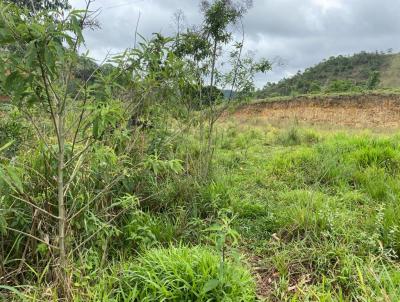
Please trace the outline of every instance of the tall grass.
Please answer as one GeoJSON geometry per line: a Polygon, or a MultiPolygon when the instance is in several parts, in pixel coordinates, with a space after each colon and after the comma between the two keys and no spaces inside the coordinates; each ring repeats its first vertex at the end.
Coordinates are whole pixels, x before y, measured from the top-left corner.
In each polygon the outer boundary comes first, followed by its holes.
{"type": "Polygon", "coordinates": [[[268,126],[259,125],[248,127],[240,126],[240,135],[233,130],[235,126],[230,125],[222,136],[224,148],[217,155],[220,166],[219,181],[230,187],[228,191],[233,207],[238,216],[236,227],[242,235],[244,248],[254,257],[255,265],[259,271],[261,293],[269,301],[395,301],[400,299],[399,292],[400,281],[398,276],[399,238],[399,215],[400,142],[397,135],[387,136],[361,133],[357,134],[330,132],[292,126],[281,129],[272,129],[268,126]],[[227,165],[227,159],[240,156],[244,151],[246,155],[237,165],[227,165]],[[251,144],[243,145],[237,143],[251,137],[254,131],[260,131],[259,136],[251,138],[251,144]]]}
{"type": "Polygon", "coordinates": [[[97,292],[110,299],[117,301],[212,301],[254,301],[255,295],[255,285],[252,277],[248,270],[239,263],[230,261],[221,264],[220,258],[217,254],[208,248],[200,247],[173,247],[164,249],[150,249],[133,261],[120,266],[117,279],[108,275],[109,282],[101,281],[105,285],[112,285],[108,290],[103,288],[97,292]]]}

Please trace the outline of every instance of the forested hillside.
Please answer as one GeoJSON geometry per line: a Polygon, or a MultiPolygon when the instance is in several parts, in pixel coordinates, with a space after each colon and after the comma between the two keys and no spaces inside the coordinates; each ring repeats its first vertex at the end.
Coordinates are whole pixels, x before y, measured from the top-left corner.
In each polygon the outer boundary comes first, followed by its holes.
{"type": "Polygon", "coordinates": [[[398,54],[378,52],[372,53],[363,52],[350,56],[342,56],[332,57],[312,67],[308,68],[303,72],[299,72],[291,78],[284,79],[276,83],[268,83],[259,93],[259,97],[287,96],[294,95],[311,93],[332,92],[343,92],[369,90],[380,88],[394,88],[400,86],[400,62],[398,54]]]}

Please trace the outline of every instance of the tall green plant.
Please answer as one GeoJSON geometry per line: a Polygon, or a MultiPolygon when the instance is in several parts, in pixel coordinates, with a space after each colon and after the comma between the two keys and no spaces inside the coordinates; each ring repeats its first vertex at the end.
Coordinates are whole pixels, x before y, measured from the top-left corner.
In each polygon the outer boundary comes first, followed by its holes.
{"type": "Polygon", "coordinates": [[[50,170],[48,175],[44,176],[55,180],[56,211],[40,207],[38,202],[32,199],[23,189],[21,176],[9,169],[2,169],[1,173],[4,179],[8,180],[11,190],[18,200],[22,201],[34,208],[33,220],[37,219],[39,213],[57,221],[58,229],[56,238],[42,240],[32,234],[14,230],[46,245],[57,255],[58,260],[56,272],[60,285],[65,288],[62,294],[66,294],[68,282],[67,273],[68,264],[67,259],[68,247],[68,210],[66,204],[66,199],[70,192],[71,185],[80,167],[85,152],[92,141],[88,139],[84,140],[86,145],[83,151],[75,152],[74,147],[77,141],[77,136],[70,133],[79,133],[82,126],[81,119],[68,121],[68,110],[79,108],[83,111],[87,110],[85,101],[81,103],[77,102],[80,92],[73,96],[69,90],[73,77],[73,69],[79,58],[79,47],[84,41],[82,33],[83,25],[88,18],[88,9],[90,2],[89,0],[85,10],[73,10],[67,13],[42,11],[32,16],[27,9],[22,9],[16,6],[1,4],[0,9],[0,46],[6,50],[1,53],[2,63],[0,73],[0,85],[15,105],[19,107],[31,123],[36,132],[39,143],[45,145],[49,156],[46,160],[46,166],[54,161],[55,168],[50,170]],[[51,121],[52,132],[48,134],[39,119],[47,119],[51,121]],[[73,167],[72,172],[66,173],[70,165],[73,167]],[[53,137],[57,138],[54,143],[53,137]]]}
{"type": "MultiPolygon", "coordinates": [[[[182,107],[190,99],[186,89],[194,82],[189,64],[174,53],[171,39],[156,34],[150,41],[143,40],[137,47],[105,61],[110,64],[99,66],[81,80],[76,78],[76,70],[83,58],[79,54],[79,47],[84,41],[82,33],[83,26],[90,16],[88,9],[68,12],[53,12],[43,11],[33,15],[29,11],[13,5],[0,5],[0,46],[5,49],[1,54],[0,86],[30,124],[36,135],[36,147],[24,154],[19,154],[13,161],[5,160],[0,163],[0,181],[5,184],[0,190],[6,194],[5,203],[10,213],[18,212],[25,222],[8,224],[13,214],[7,214],[4,227],[6,231],[19,234],[9,248],[19,251],[22,244],[21,259],[16,271],[20,274],[28,256],[39,253],[56,266],[55,272],[61,284],[68,285],[71,276],[67,274],[69,256],[74,255],[82,247],[94,242],[93,238],[101,237],[102,248],[106,254],[109,238],[118,232],[113,225],[129,209],[117,207],[112,203],[113,197],[126,193],[127,188],[135,187],[135,177],[143,171],[154,169],[155,179],[159,178],[159,169],[180,172],[180,160],[169,160],[173,155],[165,152],[173,139],[183,130],[179,127],[174,127],[168,122],[187,117],[182,107]],[[148,125],[155,130],[147,137],[148,125]],[[24,205],[17,209],[14,202],[24,205]],[[145,158],[149,159],[144,163],[140,160],[145,158]]],[[[191,127],[189,120],[183,128],[191,127]]]]}

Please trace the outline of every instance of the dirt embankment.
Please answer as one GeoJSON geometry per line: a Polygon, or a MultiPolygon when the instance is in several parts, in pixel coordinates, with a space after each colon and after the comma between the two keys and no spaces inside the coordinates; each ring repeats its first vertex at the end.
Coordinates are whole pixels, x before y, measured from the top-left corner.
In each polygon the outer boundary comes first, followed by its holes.
{"type": "Polygon", "coordinates": [[[259,102],[238,107],[232,114],[238,118],[250,119],[251,118],[261,118],[272,122],[295,121],[316,125],[321,124],[325,124],[358,128],[372,128],[393,129],[400,128],[400,95],[391,95],[369,94],[371,95],[339,96],[299,97],[288,100],[271,101],[259,102]]]}

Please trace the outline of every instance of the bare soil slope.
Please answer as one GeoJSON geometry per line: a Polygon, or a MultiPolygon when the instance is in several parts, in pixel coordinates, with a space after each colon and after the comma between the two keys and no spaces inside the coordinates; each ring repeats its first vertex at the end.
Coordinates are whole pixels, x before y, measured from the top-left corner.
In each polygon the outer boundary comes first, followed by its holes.
{"type": "Polygon", "coordinates": [[[390,129],[395,129],[400,128],[400,95],[391,95],[369,94],[371,95],[337,96],[299,97],[288,100],[270,101],[263,101],[238,107],[233,113],[236,118],[245,119],[261,118],[272,122],[295,121],[318,125],[321,124],[342,126],[355,128],[390,129]]]}

